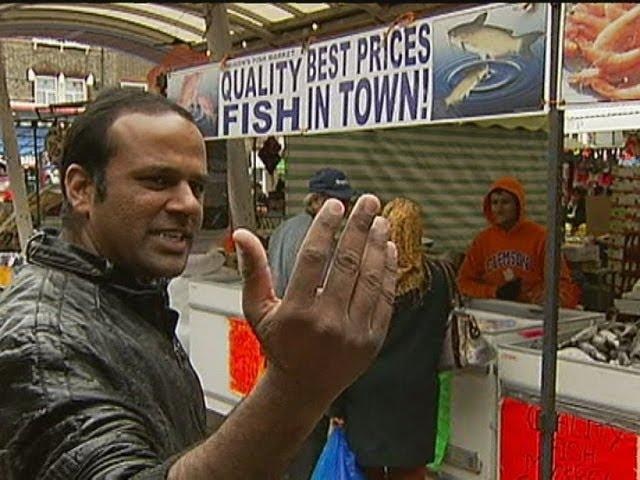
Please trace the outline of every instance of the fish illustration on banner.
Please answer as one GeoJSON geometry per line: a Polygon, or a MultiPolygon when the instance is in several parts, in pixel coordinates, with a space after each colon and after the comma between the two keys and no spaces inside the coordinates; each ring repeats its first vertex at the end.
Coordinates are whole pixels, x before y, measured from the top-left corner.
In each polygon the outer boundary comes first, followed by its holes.
{"type": "Polygon", "coordinates": [[[219,68],[217,64],[208,64],[169,73],[168,79],[167,94],[168,98],[184,108],[193,116],[194,121],[205,138],[209,139],[217,136],[218,122],[218,86],[219,68]]]}
{"type": "Polygon", "coordinates": [[[534,111],[543,103],[545,50],[544,41],[547,29],[546,6],[530,10],[517,4],[504,7],[490,7],[482,11],[434,21],[435,39],[433,119],[472,117],[490,113],[534,111]]]}
{"type": "Polygon", "coordinates": [[[474,88],[488,76],[489,72],[489,66],[486,64],[471,69],[467,75],[456,85],[449,96],[445,99],[445,103],[447,106],[454,105],[466,99],[474,88]]]}
{"type": "Polygon", "coordinates": [[[451,29],[448,34],[450,42],[466,51],[478,54],[482,59],[493,59],[511,55],[517,55],[532,56],[531,45],[545,33],[537,31],[515,36],[512,30],[498,26],[486,24],[488,12],[484,12],[476,17],[472,22],[462,24],[451,29]]]}

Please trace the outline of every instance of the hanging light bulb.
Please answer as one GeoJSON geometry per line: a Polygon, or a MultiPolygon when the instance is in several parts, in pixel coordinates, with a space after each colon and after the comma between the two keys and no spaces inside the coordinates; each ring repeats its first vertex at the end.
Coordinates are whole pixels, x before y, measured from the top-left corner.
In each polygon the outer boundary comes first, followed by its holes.
{"type": "Polygon", "coordinates": [[[95,79],[92,73],[89,73],[87,77],[86,78],[86,85],[89,86],[93,86],[95,81],[95,79]]]}
{"type": "Polygon", "coordinates": [[[36,75],[33,69],[31,68],[30,67],[27,71],[27,78],[29,82],[31,82],[35,81],[36,77],[36,75]]]}

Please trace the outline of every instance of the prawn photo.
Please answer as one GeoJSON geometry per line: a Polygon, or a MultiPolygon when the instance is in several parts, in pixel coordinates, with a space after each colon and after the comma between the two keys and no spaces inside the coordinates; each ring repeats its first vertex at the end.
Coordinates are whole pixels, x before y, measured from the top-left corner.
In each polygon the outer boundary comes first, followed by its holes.
{"type": "Polygon", "coordinates": [[[564,48],[564,65],[571,65],[573,70],[568,77],[569,85],[580,90],[589,88],[604,100],[640,100],[640,3],[575,3],[569,4],[565,23],[564,48]]]}

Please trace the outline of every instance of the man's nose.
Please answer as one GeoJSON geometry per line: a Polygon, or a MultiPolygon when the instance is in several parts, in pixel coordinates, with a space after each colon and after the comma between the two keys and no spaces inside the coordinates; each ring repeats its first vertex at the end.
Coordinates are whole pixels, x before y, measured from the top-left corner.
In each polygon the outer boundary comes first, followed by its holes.
{"type": "Polygon", "coordinates": [[[200,213],[202,208],[202,204],[201,197],[193,191],[193,189],[188,181],[181,181],[171,190],[171,196],[167,204],[167,209],[170,211],[182,213],[189,215],[196,215],[200,213]]]}

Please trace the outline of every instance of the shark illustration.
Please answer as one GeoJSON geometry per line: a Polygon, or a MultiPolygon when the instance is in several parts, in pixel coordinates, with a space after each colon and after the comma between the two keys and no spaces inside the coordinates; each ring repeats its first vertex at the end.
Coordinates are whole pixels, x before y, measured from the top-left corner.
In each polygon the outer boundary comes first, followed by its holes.
{"type": "Polygon", "coordinates": [[[492,25],[486,25],[487,11],[476,17],[473,21],[455,26],[447,32],[450,44],[457,46],[464,50],[478,55],[483,59],[493,59],[510,55],[532,56],[531,45],[545,33],[537,31],[515,36],[512,30],[492,25]]]}
{"type": "Polygon", "coordinates": [[[468,97],[472,90],[489,75],[489,65],[483,65],[471,69],[467,75],[455,86],[449,96],[445,100],[445,105],[448,107],[461,102],[468,97]]]}

